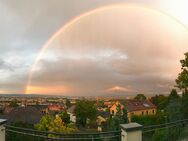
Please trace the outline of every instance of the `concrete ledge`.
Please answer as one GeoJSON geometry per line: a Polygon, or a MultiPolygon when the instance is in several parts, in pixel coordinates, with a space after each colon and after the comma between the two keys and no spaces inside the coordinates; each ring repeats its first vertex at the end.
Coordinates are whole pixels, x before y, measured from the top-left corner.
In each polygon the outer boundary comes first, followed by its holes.
{"type": "Polygon", "coordinates": [[[142,130],[142,128],[143,126],[137,123],[130,123],[128,124],[122,124],[120,125],[121,129],[125,130],[127,132],[133,131],[142,130]]]}
{"type": "Polygon", "coordinates": [[[8,123],[7,122],[7,120],[5,119],[0,119],[0,141],[5,141],[5,137],[6,139],[5,134],[5,129],[4,124],[8,123]]]}
{"type": "Polygon", "coordinates": [[[0,125],[6,124],[7,122],[7,120],[5,119],[0,119],[0,125]]]}

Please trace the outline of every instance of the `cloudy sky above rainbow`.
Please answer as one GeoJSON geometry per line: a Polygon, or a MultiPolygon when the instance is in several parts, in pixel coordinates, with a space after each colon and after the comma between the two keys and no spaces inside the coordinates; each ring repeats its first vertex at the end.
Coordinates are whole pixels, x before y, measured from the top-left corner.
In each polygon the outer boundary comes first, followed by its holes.
{"type": "Polygon", "coordinates": [[[124,95],[133,95],[139,93],[151,94],[164,93],[169,93],[170,89],[175,85],[174,81],[180,69],[179,59],[183,58],[183,53],[188,50],[188,17],[185,15],[188,11],[186,7],[188,3],[186,0],[97,0],[59,0],[55,1],[47,0],[36,0],[32,1],[18,0],[14,1],[10,0],[0,0],[0,35],[1,39],[0,46],[0,94],[49,94],[71,96],[82,96],[113,95],[119,94],[124,95]]]}

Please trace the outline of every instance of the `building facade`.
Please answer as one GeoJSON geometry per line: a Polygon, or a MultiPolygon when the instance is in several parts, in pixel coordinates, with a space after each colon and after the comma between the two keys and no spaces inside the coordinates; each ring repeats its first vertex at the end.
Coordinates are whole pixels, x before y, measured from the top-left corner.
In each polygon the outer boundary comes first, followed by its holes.
{"type": "Polygon", "coordinates": [[[142,116],[151,115],[155,115],[156,113],[156,107],[151,101],[147,100],[139,101],[141,100],[130,100],[126,101],[127,116],[130,123],[131,121],[132,116],[142,116]]]}

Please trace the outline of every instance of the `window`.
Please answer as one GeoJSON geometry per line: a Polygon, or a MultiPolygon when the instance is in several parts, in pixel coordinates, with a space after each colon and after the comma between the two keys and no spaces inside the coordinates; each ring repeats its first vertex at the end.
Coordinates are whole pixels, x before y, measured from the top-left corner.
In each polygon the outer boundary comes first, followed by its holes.
{"type": "Polygon", "coordinates": [[[114,115],[114,110],[112,110],[112,114],[114,115]]]}
{"type": "Polygon", "coordinates": [[[148,111],[146,111],[147,116],[148,115],[148,111]]]}
{"type": "Polygon", "coordinates": [[[152,110],[153,114],[155,113],[155,110],[152,110]]]}
{"type": "Polygon", "coordinates": [[[144,111],[142,111],[142,115],[144,115],[144,111]]]}

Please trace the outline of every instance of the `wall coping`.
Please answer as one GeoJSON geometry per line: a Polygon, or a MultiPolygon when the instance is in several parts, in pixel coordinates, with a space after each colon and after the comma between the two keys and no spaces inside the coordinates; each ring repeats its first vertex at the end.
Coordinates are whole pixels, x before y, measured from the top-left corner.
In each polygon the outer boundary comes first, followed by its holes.
{"type": "Polygon", "coordinates": [[[127,132],[133,131],[142,130],[142,128],[143,126],[137,123],[129,123],[127,124],[121,124],[120,127],[127,132]]]}
{"type": "Polygon", "coordinates": [[[0,119],[0,125],[2,125],[6,123],[7,123],[7,119],[0,119]]]}

